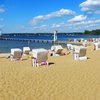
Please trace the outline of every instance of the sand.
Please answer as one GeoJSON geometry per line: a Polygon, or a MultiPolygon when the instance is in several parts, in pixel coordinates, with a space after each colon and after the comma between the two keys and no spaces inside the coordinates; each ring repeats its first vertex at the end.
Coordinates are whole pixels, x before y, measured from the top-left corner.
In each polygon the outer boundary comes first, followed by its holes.
{"type": "Polygon", "coordinates": [[[93,47],[91,46],[88,47],[87,55],[89,58],[88,60],[80,61],[74,61],[73,58],[72,54],[67,55],[65,56],[53,57],[49,57],[49,62],[52,64],[48,66],[35,67],[32,67],[31,63],[31,59],[29,58],[22,61],[9,61],[11,60],[6,57],[5,59],[4,57],[0,58],[0,100],[100,100],[100,51],[93,51],[93,47]]]}

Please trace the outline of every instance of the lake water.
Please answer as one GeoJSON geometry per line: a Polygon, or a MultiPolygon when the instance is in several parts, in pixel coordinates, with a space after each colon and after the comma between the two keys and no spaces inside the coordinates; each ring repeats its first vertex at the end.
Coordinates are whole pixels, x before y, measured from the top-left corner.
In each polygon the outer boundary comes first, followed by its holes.
{"type": "MultiPolygon", "coordinates": [[[[21,41],[14,41],[4,40],[0,40],[0,52],[4,53],[5,52],[10,52],[10,49],[13,48],[21,48],[21,49],[26,46],[29,46],[31,49],[36,48],[43,48],[50,49],[53,44],[51,43],[45,43],[31,42],[30,43],[23,41],[25,42],[21,41]]],[[[82,38],[86,39],[95,38],[100,38],[100,36],[95,36],[97,35],[93,36],[95,35],[87,36],[82,36],[84,35],[76,36],[67,36],[63,35],[65,36],[59,35],[58,36],[58,41],[68,41],[69,39],[73,39],[71,40],[75,39],[79,39],[80,40],[82,38]]],[[[32,39],[47,40],[53,40],[53,36],[9,36],[11,37],[7,36],[5,37],[9,38],[13,38],[24,39],[32,39]]]]}

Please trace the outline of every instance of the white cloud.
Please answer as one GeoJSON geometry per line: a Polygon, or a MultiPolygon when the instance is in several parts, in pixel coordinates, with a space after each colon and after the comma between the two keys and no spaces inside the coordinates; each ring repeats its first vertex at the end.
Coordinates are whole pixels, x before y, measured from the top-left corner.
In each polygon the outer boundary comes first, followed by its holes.
{"type": "Polygon", "coordinates": [[[98,19],[96,20],[89,20],[78,22],[74,22],[74,24],[70,22],[66,22],[62,24],[63,23],[56,23],[58,24],[54,23],[56,24],[47,25],[43,25],[35,27],[34,29],[38,29],[38,31],[40,31],[44,30],[48,32],[51,31],[49,32],[53,32],[53,30],[59,30],[61,32],[70,32],[79,31],[90,30],[98,28],[100,28],[100,20],[98,19]]]}
{"type": "Polygon", "coordinates": [[[59,24],[54,24],[50,27],[54,28],[58,28],[62,26],[59,24]]]}
{"type": "Polygon", "coordinates": [[[83,21],[87,19],[87,16],[79,15],[77,16],[76,16],[73,18],[67,21],[70,22],[78,22],[83,21]]]}
{"type": "Polygon", "coordinates": [[[79,7],[83,7],[80,9],[83,11],[85,11],[89,13],[93,13],[100,14],[100,0],[87,0],[79,5],[81,6],[79,7]]]}
{"type": "Polygon", "coordinates": [[[42,15],[34,17],[31,22],[33,26],[34,25],[35,25],[45,20],[47,20],[53,18],[61,17],[69,15],[73,15],[71,16],[75,15],[75,12],[71,10],[65,9],[60,9],[59,11],[53,12],[49,14],[45,15],[42,15]]]}
{"type": "Polygon", "coordinates": [[[73,23],[75,24],[70,24],[73,28],[72,29],[74,30],[76,28],[80,30],[80,31],[83,30],[83,31],[86,30],[91,30],[95,29],[100,28],[100,20],[98,19],[96,20],[89,20],[73,23]]]}
{"type": "Polygon", "coordinates": [[[82,25],[80,26],[84,25],[88,25],[95,24],[100,24],[100,20],[99,19],[97,20],[93,20],[83,21],[79,23],[74,24],[77,25],[82,25]]]}
{"type": "Polygon", "coordinates": [[[5,11],[6,10],[2,7],[0,7],[0,13],[4,13],[5,11]]]}
{"type": "Polygon", "coordinates": [[[40,30],[46,29],[50,26],[46,25],[39,25],[41,26],[36,26],[32,28],[35,29],[42,29],[40,30]]]}

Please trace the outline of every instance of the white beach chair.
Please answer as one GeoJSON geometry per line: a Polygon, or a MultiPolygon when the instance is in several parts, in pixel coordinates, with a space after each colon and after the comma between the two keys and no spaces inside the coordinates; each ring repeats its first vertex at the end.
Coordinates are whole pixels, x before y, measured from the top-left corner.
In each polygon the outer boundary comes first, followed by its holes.
{"type": "Polygon", "coordinates": [[[73,52],[74,60],[86,60],[87,59],[86,54],[87,48],[83,46],[76,46],[75,49],[74,54],[73,52]]]}
{"type": "Polygon", "coordinates": [[[22,50],[18,48],[14,48],[10,50],[12,51],[11,52],[10,57],[11,61],[14,60],[22,60],[22,50]]]}
{"type": "Polygon", "coordinates": [[[53,55],[54,56],[60,56],[62,54],[63,48],[61,45],[55,45],[51,47],[51,52],[53,55]]]}
{"type": "Polygon", "coordinates": [[[77,42],[77,39],[72,40],[75,42],[77,42]]]}
{"type": "Polygon", "coordinates": [[[96,42],[95,44],[94,42],[94,50],[100,50],[100,42],[96,42]]]}
{"type": "Polygon", "coordinates": [[[88,46],[88,43],[87,42],[83,42],[83,46],[86,47],[88,46]]]}
{"type": "Polygon", "coordinates": [[[72,51],[72,44],[67,44],[67,49],[70,51],[72,51]]]}
{"type": "Polygon", "coordinates": [[[83,45],[84,46],[86,47],[91,45],[93,43],[88,41],[89,40],[84,40],[83,45]]]}
{"type": "Polygon", "coordinates": [[[48,65],[48,60],[47,62],[48,58],[48,51],[46,49],[40,48],[42,49],[32,49],[32,56],[33,54],[32,62],[32,66],[35,67],[41,65],[48,65]]]}
{"type": "Polygon", "coordinates": [[[72,53],[73,53],[76,46],[77,45],[67,44],[67,49],[72,53]]]}
{"type": "Polygon", "coordinates": [[[30,48],[28,47],[23,47],[23,54],[25,55],[29,55],[30,51],[30,48]]]}
{"type": "Polygon", "coordinates": [[[82,38],[81,37],[80,42],[84,42],[84,39],[82,38]]]}

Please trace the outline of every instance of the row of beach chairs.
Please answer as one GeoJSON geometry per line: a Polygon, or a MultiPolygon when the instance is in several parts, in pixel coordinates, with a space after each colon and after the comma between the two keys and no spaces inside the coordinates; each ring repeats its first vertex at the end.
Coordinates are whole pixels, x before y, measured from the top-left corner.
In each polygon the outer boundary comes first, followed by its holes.
{"type": "MultiPolygon", "coordinates": [[[[35,66],[44,65],[48,65],[48,50],[47,50],[43,48],[39,48],[41,49],[32,49],[32,65],[35,66]]],[[[87,51],[87,47],[85,46],[78,46],[70,44],[67,44],[67,49],[73,54],[74,60],[83,60],[87,59],[86,53],[87,51]]],[[[11,53],[10,55],[11,61],[14,60],[22,60],[22,55],[29,55],[30,51],[31,51],[29,47],[23,47],[23,52],[21,49],[17,48],[15,48],[11,49],[11,53]]],[[[51,47],[50,54],[53,56],[58,56],[63,55],[62,53],[63,49],[64,48],[60,45],[55,45],[51,47]]],[[[100,50],[100,43],[98,42],[96,43],[94,43],[94,50],[100,50]]]]}
{"type": "MultiPolygon", "coordinates": [[[[44,64],[48,65],[48,60],[47,62],[48,56],[48,50],[44,49],[45,48],[42,48],[38,49],[32,49],[32,64],[33,66],[37,66],[43,64],[44,64]]],[[[67,49],[73,54],[74,60],[83,60],[87,59],[86,53],[87,51],[87,45],[79,46],[74,45],[70,44],[67,44],[67,49]]],[[[23,52],[21,49],[17,48],[15,48],[11,49],[11,53],[10,56],[11,60],[22,60],[22,55],[29,55],[30,51],[31,51],[29,47],[23,47],[23,52]]],[[[53,56],[57,56],[64,55],[63,53],[62,55],[63,47],[60,45],[54,45],[51,47],[50,54],[53,56]]],[[[100,50],[100,42],[96,42],[95,44],[94,42],[94,50],[100,50]]]]}
{"type": "Polygon", "coordinates": [[[14,60],[21,60],[22,58],[22,54],[25,55],[29,55],[30,49],[29,47],[23,47],[23,53],[22,50],[19,48],[12,48],[11,51],[10,55],[11,61],[14,60]]]}
{"type": "MultiPolygon", "coordinates": [[[[34,66],[38,66],[44,64],[48,65],[48,60],[47,62],[48,56],[48,50],[44,49],[45,48],[41,48],[39,49],[32,49],[32,65],[34,66]]],[[[30,48],[28,47],[23,47],[23,53],[22,50],[19,48],[12,48],[11,51],[10,57],[11,61],[16,60],[22,60],[22,55],[29,55],[30,51],[30,48]]],[[[51,48],[51,52],[52,56],[59,56],[61,53],[63,49],[62,46],[58,45],[59,46],[52,46],[51,48]]]]}
{"type": "MultiPolygon", "coordinates": [[[[48,50],[44,49],[45,48],[41,48],[39,49],[32,49],[32,65],[34,66],[38,66],[44,64],[48,65],[48,60],[47,62],[48,58],[48,50]]],[[[23,49],[23,53],[21,49],[17,48],[15,48],[11,49],[11,54],[10,55],[11,61],[14,60],[22,60],[22,55],[29,55],[30,49],[29,47],[24,47],[23,49]]],[[[62,50],[63,52],[63,47],[60,45],[54,45],[53,47],[52,45],[50,52],[52,55],[53,56],[58,56],[63,55],[62,50]]],[[[77,55],[74,55],[76,56],[80,55],[78,56],[82,55],[80,56],[85,56],[86,54],[86,52],[81,51],[84,49],[80,48],[78,52],[78,49],[79,47],[78,46],[76,50],[75,48],[76,52],[73,53],[77,55]]]]}

